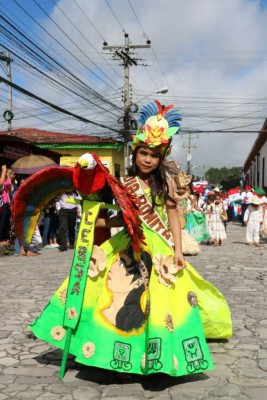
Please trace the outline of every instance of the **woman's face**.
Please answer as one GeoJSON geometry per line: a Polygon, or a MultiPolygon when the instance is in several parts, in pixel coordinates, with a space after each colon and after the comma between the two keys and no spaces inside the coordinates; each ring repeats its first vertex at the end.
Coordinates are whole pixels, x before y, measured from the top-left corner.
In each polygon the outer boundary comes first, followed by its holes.
{"type": "Polygon", "coordinates": [[[159,153],[154,150],[147,147],[139,147],[136,154],[136,165],[140,174],[143,175],[148,175],[157,169],[160,163],[161,158],[160,157],[159,153]]]}
{"type": "Polygon", "coordinates": [[[119,258],[112,266],[108,274],[107,279],[107,283],[108,287],[112,292],[119,293],[128,293],[133,289],[136,287],[137,281],[133,282],[132,283],[133,278],[133,274],[128,272],[127,273],[126,264],[124,258],[126,257],[122,258],[119,258]]]}

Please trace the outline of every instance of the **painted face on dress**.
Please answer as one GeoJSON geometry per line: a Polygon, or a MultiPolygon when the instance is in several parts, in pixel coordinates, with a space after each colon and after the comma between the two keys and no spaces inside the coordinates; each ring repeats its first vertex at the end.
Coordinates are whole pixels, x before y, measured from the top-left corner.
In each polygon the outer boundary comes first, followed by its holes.
{"type": "MultiPolygon", "coordinates": [[[[111,267],[107,277],[107,283],[108,287],[112,292],[119,293],[128,293],[132,290],[138,286],[137,282],[133,282],[133,274],[129,272],[131,272],[131,270],[127,271],[125,259],[122,257],[116,261],[111,267]]],[[[126,257],[126,255],[123,256],[126,257]]],[[[138,283],[139,284],[142,282],[138,283]]]]}
{"type": "Polygon", "coordinates": [[[147,175],[151,173],[157,169],[160,163],[161,158],[159,153],[156,151],[148,147],[143,146],[145,147],[139,147],[137,151],[136,158],[136,165],[140,174],[143,175],[147,175]]]}

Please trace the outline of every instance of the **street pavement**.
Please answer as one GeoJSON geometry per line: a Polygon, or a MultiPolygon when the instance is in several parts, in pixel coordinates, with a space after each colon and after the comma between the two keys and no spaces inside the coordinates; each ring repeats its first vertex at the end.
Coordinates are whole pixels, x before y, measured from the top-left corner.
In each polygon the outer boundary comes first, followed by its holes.
{"type": "Polygon", "coordinates": [[[177,378],[172,378],[165,375],[155,375],[147,377],[134,376],[124,379],[111,371],[87,367],[77,364],[71,356],[68,360],[68,369],[64,380],[59,380],[58,376],[61,357],[61,351],[33,337],[28,330],[28,325],[43,309],[56,289],[68,273],[71,265],[73,250],[61,253],[56,249],[42,250],[42,255],[35,257],[16,257],[12,255],[0,256],[1,281],[0,302],[0,400],[10,399],[67,400],[107,400],[116,399],[120,400],[149,399],[165,400],[200,399],[247,399],[260,400],[267,399],[267,241],[263,239],[261,248],[247,246],[245,242],[245,229],[238,223],[227,224],[227,238],[222,247],[216,247],[201,245],[201,254],[188,257],[188,261],[194,266],[203,277],[211,281],[227,298],[232,313],[234,336],[228,341],[208,341],[209,346],[215,366],[214,370],[206,373],[177,378]]]}

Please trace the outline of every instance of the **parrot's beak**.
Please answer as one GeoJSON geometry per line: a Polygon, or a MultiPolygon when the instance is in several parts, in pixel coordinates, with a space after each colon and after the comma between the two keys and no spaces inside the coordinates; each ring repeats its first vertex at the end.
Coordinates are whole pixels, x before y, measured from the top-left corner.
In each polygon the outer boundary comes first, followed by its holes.
{"type": "Polygon", "coordinates": [[[88,160],[84,159],[83,159],[79,161],[79,166],[80,164],[81,168],[88,168],[88,160]]]}

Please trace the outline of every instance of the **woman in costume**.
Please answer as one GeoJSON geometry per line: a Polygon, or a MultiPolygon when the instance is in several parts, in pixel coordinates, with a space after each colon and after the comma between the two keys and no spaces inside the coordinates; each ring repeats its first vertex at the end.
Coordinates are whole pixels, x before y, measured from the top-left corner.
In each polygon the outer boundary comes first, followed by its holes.
{"type": "MultiPolygon", "coordinates": [[[[30,329],[38,337],[63,350],[66,340],[66,325],[76,322],[69,345],[69,353],[74,354],[77,362],[90,366],[98,367],[120,372],[127,372],[145,375],[160,372],[175,376],[199,373],[213,368],[205,336],[211,338],[226,338],[231,336],[231,316],[225,299],[212,284],[202,279],[189,264],[185,263],[181,249],[181,232],[171,184],[167,181],[162,161],[169,151],[171,138],[179,129],[180,114],[169,107],[164,108],[156,101],[148,105],[141,112],[141,127],[137,132],[133,142],[132,168],[129,176],[121,179],[128,193],[133,193],[138,202],[141,213],[141,226],[143,234],[139,255],[137,243],[131,239],[135,231],[124,229],[99,246],[94,246],[88,270],[81,310],[74,306],[70,306],[68,302],[79,296],[81,288],[78,278],[83,279],[84,246],[78,242],[77,254],[79,262],[75,266],[75,285],[72,281],[73,275],[62,284],[40,316],[31,324],[30,329]],[[168,226],[165,208],[169,221],[168,226]]],[[[119,226],[121,220],[117,217],[113,220],[99,217],[95,226],[102,227],[119,226]]],[[[86,216],[87,227],[92,226],[91,213],[86,216]]],[[[87,232],[81,224],[81,238],[85,240],[87,232]]],[[[129,221],[124,214],[125,209],[122,205],[123,217],[128,229],[129,221]]],[[[117,196],[118,202],[123,196],[117,196]]]]}
{"type": "Polygon", "coordinates": [[[206,195],[206,199],[203,205],[203,210],[205,214],[207,221],[209,236],[209,237],[206,243],[208,244],[212,244],[213,242],[212,243],[211,232],[212,234],[211,224],[212,218],[211,220],[212,212],[212,208],[214,204],[214,192],[212,191],[208,191],[206,195]]]}
{"type": "Polygon", "coordinates": [[[175,200],[177,205],[177,210],[178,216],[182,230],[182,250],[184,255],[194,255],[199,253],[200,249],[198,244],[194,237],[190,234],[190,230],[191,224],[189,224],[189,217],[191,222],[192,220],[191,216],[193,206],[191,196],[186,188],[191,181],[191,175],[186,175],[184,171],[180,171],[178,174],[173,177],[176,188],[174,195],[175,200]]]}
{"type": "Polygon", "coordinates": [[[214,198],[214,202],[211,206],[210,225],[210,231],[211,239],[213,246],[222,245],[222,241],[226,239],[226,232],[225,227],[223,222],[224,222],[227,217],[227,214],[223,204],[222,201],[220,193],[215,193],[214,198]]]}

